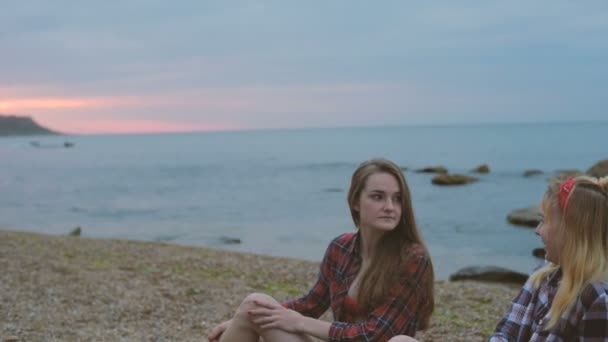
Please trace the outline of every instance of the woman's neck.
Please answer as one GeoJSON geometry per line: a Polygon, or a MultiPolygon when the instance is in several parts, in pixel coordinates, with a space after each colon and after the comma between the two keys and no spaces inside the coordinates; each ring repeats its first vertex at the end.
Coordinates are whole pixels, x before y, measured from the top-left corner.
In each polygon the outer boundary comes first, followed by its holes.
{"type": "Polygon", "coordinates": [[[375,253],[381,237],[383,236],[383,232],[378,232],[377,230],[367,229],[363,229],[359,228],[361,239],[361,255],[363,263],[369,262],[375,253]]]}

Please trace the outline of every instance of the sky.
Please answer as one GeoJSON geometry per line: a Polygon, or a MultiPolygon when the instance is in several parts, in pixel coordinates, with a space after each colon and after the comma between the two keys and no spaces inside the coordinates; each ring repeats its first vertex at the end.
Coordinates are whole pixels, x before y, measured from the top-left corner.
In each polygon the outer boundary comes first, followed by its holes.
{"type": "Polygon", "coordinates": [[[46,127],[69,133],[110,133],[232,130],[318,127],[460,124],[506,122],[603,121],[608,119],[608,1],[517,0],[503,1],[289,1],[115,0],[102,1],[46,0],[0,0],[0,113],[31,116],[46,127]]]}

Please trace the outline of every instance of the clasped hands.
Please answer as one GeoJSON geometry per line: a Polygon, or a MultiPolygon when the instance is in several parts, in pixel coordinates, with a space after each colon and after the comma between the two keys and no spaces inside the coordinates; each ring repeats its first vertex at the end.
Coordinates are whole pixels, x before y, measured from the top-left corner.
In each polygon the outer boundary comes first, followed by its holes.
{"type": "MultiPolygon", "coordinates": [[[[255,300],[253,302],[255,306],[246,311],[249,321],[262,330],[273,329],[277,329],[292,333],[299,333],[300,321],[303,316],[299,313],[293,310],[285,308],[279,304],[273,303],[268,303],[255,300]]],[[[208,336],[209,342],[215,342],[219,341],[220,337],[229,326],[233,320],[229,320],[221,323],[214,328],[208,336]]]]}

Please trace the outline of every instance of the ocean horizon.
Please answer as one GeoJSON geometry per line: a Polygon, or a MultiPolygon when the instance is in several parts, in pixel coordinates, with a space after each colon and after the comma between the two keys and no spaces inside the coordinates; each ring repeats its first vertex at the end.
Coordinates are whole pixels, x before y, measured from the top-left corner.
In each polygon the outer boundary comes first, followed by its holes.
{"type": "Polygon", "coordinates": [[[375,157],[387,158],[402,166],[411,191],[417,223],[433,259],[437,278],[444,279],[460,268],[472,265],[494,265],[529,274],[540,262],[531,255],[532,249],[543,245],[532,229],[513,226],[505,221],[510,210],[537,204],[546,188],[548,178],[558,170],[577,169],[583,172],[606,156],[604,136],[608,126],[606,122],[578,123],[525,123],[282,129],[212,132],[0,137],[0,229],[65,234],[79,225],[87,237],[158,241],[320,261],[330,240],[344,232],[355,231],[346,202],[346,195],[352,173],[360,162],[375,157]],[[452,173],[470,174],[470,170],[481,164],[489,164],[490,174],[474,174],[478,182],[462,186],[442,187],[431,184],[432,175],[412,171],[427,166],[443,165],[452,173]],[[522,177],[526,169],[540,169],[545,173],[532,177],[522,177]],[[226,244],[225,238],[240,239],[240,244],[226,244]],[[62,146],[66,140],[75,144],[70,149],[62,146]]]}

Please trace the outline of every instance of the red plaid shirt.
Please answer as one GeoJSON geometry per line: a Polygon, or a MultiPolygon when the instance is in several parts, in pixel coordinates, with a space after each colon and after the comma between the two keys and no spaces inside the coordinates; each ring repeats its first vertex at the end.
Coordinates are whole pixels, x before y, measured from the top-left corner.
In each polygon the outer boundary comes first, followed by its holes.
{"type": "Polygon", "coordinates": [[[551,304],[555,296],[562,274],[559,268],[540,283],[538,289],[533,286],[531,279],[524,285],[520,293],[514,300],[503,318],[497,326],[494,334],[489,338],[489,342],[534,341],[578,341],[583,342],[608,341],[608,283],[599,281],[588,284],[577,298],[571,309],[563,314],[556,325],[550,331],[543,328],[549,320],[551,304]]]}
{"type": "Polygon", "coordinates": [[[331,242],[321,263],[318,280],[309,293],[298,299],[284,303],[285,307],[292,309],[306,316],[316,318],[323,314],[330,306],[335,320],[331,325],[329,333],[330,341],[387,341],[393,336],[402,334],[414,336],[418,328],[418,311],[429,304],[426,298],[419,298],[419,288],[430,275],[431,270],[429,257],[425,250],[419,244],[411,247],[413,256],[407,264],[391,292],[381,305],[368,312],[364,321],[357,323],[351,323],[343,321],[346,314],[343,310],[343,303],[350,287],[361,267],[360,240],[359,234],[347,233],[336,238],[331,242]]]}

